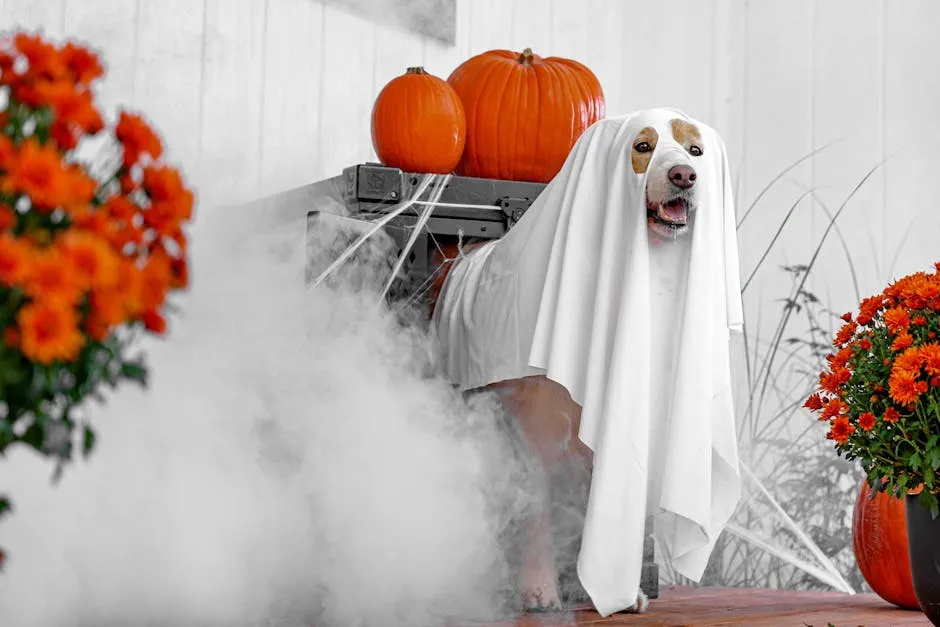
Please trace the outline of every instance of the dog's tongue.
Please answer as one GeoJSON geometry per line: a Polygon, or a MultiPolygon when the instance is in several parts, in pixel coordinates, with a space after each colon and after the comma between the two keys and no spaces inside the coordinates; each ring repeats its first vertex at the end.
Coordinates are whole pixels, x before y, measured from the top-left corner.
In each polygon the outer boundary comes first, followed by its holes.
{"type": "Polygon", "coordinates": [[[663,205],[661,212],[664,217],[671,221],[682,223],[686,222],[687,218],[687,210],[685,201],[681,199],[677,199],[663,205]]]}

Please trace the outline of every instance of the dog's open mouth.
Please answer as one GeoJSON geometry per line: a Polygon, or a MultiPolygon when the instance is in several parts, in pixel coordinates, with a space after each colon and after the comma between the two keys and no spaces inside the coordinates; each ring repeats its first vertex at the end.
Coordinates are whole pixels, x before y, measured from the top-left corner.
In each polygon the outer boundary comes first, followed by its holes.
{"type": "Polygon", "coordinates": [[[655,203],[647,202],[647,220],[650,226],[657,234],[667,237],[674,237],[687,231],[690,214],[694,207],[693,203],[687,198],[679,196],[662,203],[655,203]]]}
{"type": "Polygon", "coordinates": [[[679,197],[660,204],[647,204],[648,216],[659,223],[675,228],[687,226],[689,214],[689,204],[686,199],[679,197]]]}

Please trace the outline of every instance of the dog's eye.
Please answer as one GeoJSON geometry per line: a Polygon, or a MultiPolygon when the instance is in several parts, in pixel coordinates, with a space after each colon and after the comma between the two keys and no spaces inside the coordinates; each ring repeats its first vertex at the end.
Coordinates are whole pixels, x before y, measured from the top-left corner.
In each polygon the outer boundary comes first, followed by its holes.
{"type": "Polygon", "coordinates": [[[634,150],[640,153],[645,153],[651,150],[649,143],[645,142],[640,142],[634,146],[634,150]]]}
{"type": "Polygon", "coordinates": [[[692,145],[689,149],[690,154],[693,156],[701,156],[703,153],[702,149],[698,146],[696,145],[692,145]]]}

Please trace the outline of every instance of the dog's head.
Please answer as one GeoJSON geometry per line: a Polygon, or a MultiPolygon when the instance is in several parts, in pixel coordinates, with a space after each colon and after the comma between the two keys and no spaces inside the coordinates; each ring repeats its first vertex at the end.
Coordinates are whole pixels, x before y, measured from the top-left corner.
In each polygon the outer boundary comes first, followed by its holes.
{"type": "Polygon", "coordinates": [[[650,231],[657,239],[674,239],[688,231],[691,219],[697,207],[698,177],[696,161],[704,152],[704,147],[699,129],[692,123],[678,118],[670,120],[663,133],[650,125],[638,132],[632,144],[632,164],[634,172],[638,175],[646,174],[646,195],[647,220],[650,231]]]}

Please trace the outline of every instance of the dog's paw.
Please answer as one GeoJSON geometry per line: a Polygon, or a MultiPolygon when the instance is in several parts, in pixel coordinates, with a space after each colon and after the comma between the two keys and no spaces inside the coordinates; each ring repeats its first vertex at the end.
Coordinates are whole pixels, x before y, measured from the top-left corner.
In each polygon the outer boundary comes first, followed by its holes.
{"type": "Polygon", "coordinates": [[[646,594],[641,590],[639,589],[635,603],[625,610],[626,613],[646,613],[649,606],[649,600],[646,594]]]}
{"type": "Polygon", "coordinates": [[[524,596],[524,610],[527,612],[555,612],[563,610],[559,595],[546,594],[539,590],[537,591],[527,591],[524,596]]]}
{"type": "Polygon", "coordinates": [[[547,568],[545,569],[532,569],[524,574],[523,583],[523,601],[525,611],[558,611],[562,609],[557,583],[557,574],[553,569],[547,568]]]}

